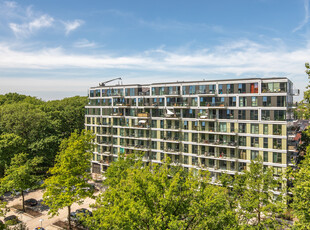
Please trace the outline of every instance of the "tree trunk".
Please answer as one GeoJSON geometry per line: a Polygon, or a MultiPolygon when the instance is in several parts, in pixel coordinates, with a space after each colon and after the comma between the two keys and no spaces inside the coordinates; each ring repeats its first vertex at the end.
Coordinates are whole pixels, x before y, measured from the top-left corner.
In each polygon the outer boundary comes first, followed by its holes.
{"type": "Polygon", "coordinates": [[[24,198],[24,193],[25,192],[21,191],[22,199],[22,209],[25,213],[25,209],[24,198]]]}
{"type": "Polygon", "coordinates": [[[69,230],[73,229],[72,228],[71,223],[70,212],[71,214],[71,206],[68,206],[68,220],[69,230]]]}

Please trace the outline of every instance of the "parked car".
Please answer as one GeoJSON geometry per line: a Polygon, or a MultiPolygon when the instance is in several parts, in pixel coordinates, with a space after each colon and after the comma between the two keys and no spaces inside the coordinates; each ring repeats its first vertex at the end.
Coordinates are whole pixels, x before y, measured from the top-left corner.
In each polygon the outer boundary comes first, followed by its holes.
{"type": "Polygon", "coordinates": [[[31,198],[26,200],[25,201],[25,205],[30,206],[36,206],[38,203],[36,199],[31,198]]]}
{"type": "Polygon", "coordinates": [[[79,223],[81,223],[81,217],[91,216],[93,215],[91,211],[85,208],[80,208],[82,209],[78,209],[74,212],[71,212],[70,215],[71,219],[76,222],[79,223]]]}

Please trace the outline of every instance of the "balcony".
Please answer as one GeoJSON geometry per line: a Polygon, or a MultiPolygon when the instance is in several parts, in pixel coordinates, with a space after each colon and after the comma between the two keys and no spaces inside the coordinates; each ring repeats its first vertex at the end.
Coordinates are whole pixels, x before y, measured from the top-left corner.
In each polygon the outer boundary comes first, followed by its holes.
{"type": "Polygon", "coordinates": [[[138,117],[142,117],[146,118],[150,117],[150,114],[148,113],[138,113],[137,115],[138,117]]]}

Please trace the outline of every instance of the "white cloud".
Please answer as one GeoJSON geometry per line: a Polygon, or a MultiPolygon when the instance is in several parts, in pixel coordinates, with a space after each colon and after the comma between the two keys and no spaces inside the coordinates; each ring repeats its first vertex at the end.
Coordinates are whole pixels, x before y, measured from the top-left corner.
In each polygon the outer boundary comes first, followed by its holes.
{"type": "Polygon", "coordinates": [[[13,1],[6,1],[4,2],[5,6],[6,6],[10,8],[16,8],[17,7],[17,3],[13,1]]]}
{"type": "Polygon", "coordinates": [[[38,17],[27,23],[19,24],[14,23],[10,23],[9,25],[11,29],[14,33],[16,37],[27,37],[35,32],[40,29],[43,28],[51,27],[53,23],[54,19],[51,17],[47,15],[43,15],[39,17],[38,17]]]}
{"type": "Polygon", "coordinates": [[[309,17],[309,0],[304,0],[304,5],[305,15],[304,19],[297,27],[293,29],[293,32],[295,32],[301,29],[308,23],[310,15],[309,17]]]}
{"type": "Polygon", "coordinates": [[[80,40],[74,43],[74,47],[81,48],[92,48],[97,47],[97,44],[93,42],[91,42],[86,39],[81,39],[83,40],[80,40]]]}
{"type": "MultiPolygon", "coordinates": [[[[163,48],[142,52],[135,55],[117,56],[108,54],[100,55],[91,55],[73,54],[59,47],[51,49],[45,49],[37,50],[32,52],[18,50],[7,44],[0,43],[0,70],[8,72],[42,71],[51,72],[61,70],[67,73],[75,73],[84,72],[86,77],[90,73],[100,76],[103,73],[109,73],[109,76],[120,74],[129,78],[136,79],[141,83],[151,82],[157,81],[161,79],[165,81],[177,80],[208,79],[246,77],[286,77],[291,78],[302,91],[306,85],[305,82],[307,78],[304,72],[304,63],[309,61],[310,46],[305,46],[294,50],[290,50],[282,45],[278,46],[271,44],[269,46],[260,44],[247,40],[241,40],[224,44],[213,49],[205,49],[194,51],[169,51],[163,48]]],[[[63,73],[58,74],[56,72],[54,76],[64,76],[63,73]]],[[[0,79],[4,76],[2,72],[0,79]]]]}
{"type": "Polygon", "coordinates": [[[79,27],[85,22],[81,20],[76,19],[78,20],[63,22],[63,23],[65,27],[65,32],[67,36],[70,32],[71,32],[75,30],[79,27]]]}

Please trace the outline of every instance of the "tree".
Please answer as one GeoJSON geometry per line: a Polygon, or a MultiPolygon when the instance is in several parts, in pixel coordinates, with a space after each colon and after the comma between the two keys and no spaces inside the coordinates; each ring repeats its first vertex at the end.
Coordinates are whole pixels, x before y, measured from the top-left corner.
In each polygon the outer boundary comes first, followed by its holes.
{"type": "Polygon", "coordinates": [[[11,159],[14,155],[24,151],[26,150],[26,145],[24,140],[16,134],[10,133],[9,134],[5,133],[5,134],[0,135],[0,177],[3,177],[6,165],[7,166],[9,166],[11,159]]]}
{"type": "Polygon", "coordinates": [[[32,189],[38,187],[38,183],[42,178],[42,176],[37,174],[37,171],[39,171],[39,164],[41,164],[43,159],[40,157],[36,157],[32,159],[28,159],[28,154],[24,153],[19,153],[21,154],[17,154],[12,158],[10,166],[5,170],[5,177],[0,180],[1,186],[2,191],[12,191],[13,193],[20,192],[22,196],[22,208],[25,212],[24,197],[24,191],[27,189],[32,189]]]}
{"type": "Polygon", "coordinates": [[[106,175],[108,181],[110,175],[114,176],[123,170],[125,172],[119,181],[115,180],[110,180],[113,186],[109,186],[105,192],[97,197],[94,207],[93,216],[86,219],[90,229],[229,229],[237,227],[237,222],[234,211],[230,209],[227,199],[227,189],[217,186],[210,185],[208,174],[200,172],[198,176],[191,172],[187,172],[181,167],[170,167],[168,162],[162,166],[154,165],[141,167],[141,160],[139,160],[132,166],[127,162],[129,167],[123,167],[126,163],[126,158],[120,161],[121,166],[119,167],[119,162],[114,162],[111,166],[115,168],[107,172],[106,175]]]}
{"type": "Polygon", "coordinates": [[[43,195],[43,202],[50,207],[49,214],[53,215],[58,215],[59,209],[66,207],[68,208],[68,220],[70,230],[71,228],[71,218],[70,220],[71,205],[76,202],[81,204],[85,198],[91,196],[93,191],[87,181],[91,179],[90,168],[90,162],[92,155],[91,150],[93,146],[91,142],[94,137],[91,133],[84,130],[80,135],[76,132],[72,133],[70,137],[62,141],[59,154],[56,157],[56,162],[54,167],[49,170],[51,177],[47,178],[44,182],[45,191],[43,195]]]}
{"type": "Polygon", "coordinates": [[[307,152],[304,159],[300,163],[297,168],[290,170],[290,177],[293,183],[293,187],[291,189],[293,196],[292,205],[293,211],[298,220],[293,223],[299,229],[310,229],[310,192],[309,194],[310,188],[310,146],[307,147],[307,152]]]}
{"type": "Polygon", "coordinates": [[[284,201],[281,193],[275,194],[275,192],[284,181],[279,177],[274,177],[272,168],[264,168],[262,161],[258,160],[259,161],[250,161],[249,170],[245,170],[243,173],[237,174],[229,180],[226,175],[222,179],[222,183],[224,187],[230,187],[230,200],[234,204],[230,207],[238,209],[238,218],[243,228],[256,228],[260,229],[269,228],[277,228],[278,222],[276,219],[277,214],[282,213],[284,206],[284,201]]]}

